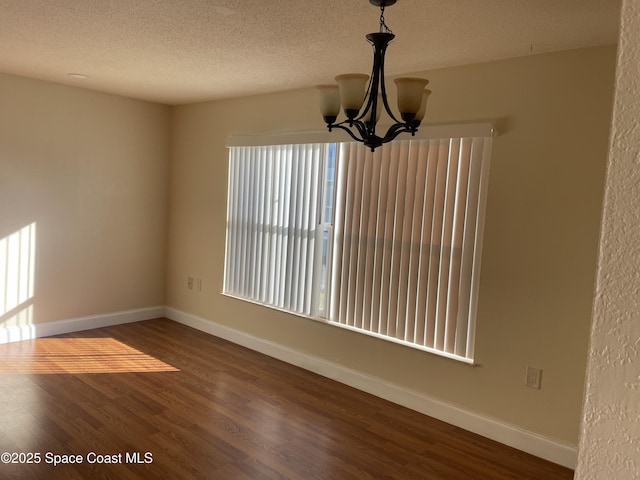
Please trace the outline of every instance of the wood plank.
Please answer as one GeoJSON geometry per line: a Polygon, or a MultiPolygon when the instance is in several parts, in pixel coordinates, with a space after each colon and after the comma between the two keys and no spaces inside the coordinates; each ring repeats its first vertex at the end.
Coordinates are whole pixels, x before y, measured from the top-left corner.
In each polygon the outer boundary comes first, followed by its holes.
{"type": "Polygon", "coordinates": [[[210,479],[272,479],[507,480],[560,480],[573,478],[572,471],[428,417],[328,379],[165,319],[153,320],[40,339],[0,345],[0,452],[40,452],[43,461],[36,465],[0,464],[0,478],[7,479],[210,479]],[[83,464],[51,466],[44,459],[46,453],[83,455],[83,464]],[[87,454],[122,455],[120,464],[89,464],[87,454]],[[152,463],[125,463],[127,453],[152,454],[152,463]]]}

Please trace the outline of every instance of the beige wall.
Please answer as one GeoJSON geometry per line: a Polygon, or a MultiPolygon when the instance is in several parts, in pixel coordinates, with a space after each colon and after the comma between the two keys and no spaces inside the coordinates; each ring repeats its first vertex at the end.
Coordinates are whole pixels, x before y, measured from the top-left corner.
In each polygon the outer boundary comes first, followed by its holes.
{"type": "Polygon", "coordinates": [[[624,0],[621,13],[620,50],[617,63],[615,100],[605,193],[593,320],[579,458],[576,479],[585,480],[615,479],[620,480],[640,479],[640,350],[640,306],[638,292],[640,288],[640,168],[640,10],[635,0],[624,0]]]}
{"type": "Polygon", "coordinates": [[[488,199],[477,327],[476,368],[440,357],[222,296],[225,230],[227,157],[225,142],[227,135],[323,129],[312,90],[177,107],[174,112],[170,196],[169,252],[167,259],[166,305],[362,372],[545,436],[572,444],[577,443],[593,291],[598,233],[612,97],[615,47],[601,47],[428,72],[433,92],[426,121],[433,124],[488,120],[496,121],[500,135],[495,139],[488,199]],[[543,388],[536,391],[523,386],[526,365],[543,368],[543,388]],[[203,292],[186,289],[186,276],[203,278],[203,292]]]}
{"type": "Polygon", "coordinates": [[[0,75],[0,242],[28,225],[35,224],[35,247],[34,295],[9,311],[0,311],[0,328],[27,322],[38,323],[120,311],[163,304],[166,245],[166,222],[170,113],[169,107],[6,75],[0,75]]]}

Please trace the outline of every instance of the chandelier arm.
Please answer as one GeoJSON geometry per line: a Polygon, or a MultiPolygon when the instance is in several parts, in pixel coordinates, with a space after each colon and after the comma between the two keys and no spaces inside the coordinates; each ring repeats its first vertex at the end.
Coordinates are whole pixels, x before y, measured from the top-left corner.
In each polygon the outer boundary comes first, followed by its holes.
{"type": "Polygon", "coordinates": [[[374,62],[368,84],[367,89],[365,93],[365,98],[367,101],[365,107],[357,118],[357,120],[362,120],[367,114],[372,107],[372,100],[377,94],[377,87],[376,90],[376,95],[372,95],[373,87],[373,83],[376,76],[375,75],[376,66],[375,63],[375,46],[374,48],[374,62]]]}
{"type": "Polygon", "coordinates": [[[387,96],[386,91],[386,87],[385,83],[384,76],[382,76],[381,87],[383,103],[384,103],[384,107],[388,115],[397,123],[402,123],[401,121],[397,119],[395,115],[393,113],[389,105],[387,96]]]}
{"type": "Polygon", "coordinates": [[[390,127],[385,135],[382,139],[382,143],[386,143],[391,141],[395,139],[399,134],[404,133],[410,133],[413,137],[417,131],[406,124],[400,123],[396,123],[390,127]]]}
{"type": "MultiPolygon", "coordinates": [[[[362,121],[370,111],[370,118],[375,119],[377,115],[377,107],[378,109],[377,100],[380,82],[379,63],[377,47],[371,40],[374,50],[372,71],[367,90],[365,94],[366,101],[366,105],[362,112],[358,117],[357,120],[362,121]]],[[[371,130],[366,130],[372,134],[375,134],[375,122],[373,122],[371,130]]]]}
{"type": "Polygon", "coordinates": [[[394,37],[392,33],[389,30],[387,35],[391,35],[390,39],[379,45],[379,53],[378,51],[379,59],[379,72],[381,96],[382,96],[384,107],[388,115],[397,123],[401,123],[395,116],[392,111],[389,105],[387,96],[385,78],[385,74],[384,70],[386,49],[388,44],[394,37]]]}
{"type": "Polygon", "coordinates": [[[344,125],[342,125],[346,122],[342,122],[338,124],[335,124],[327,125],[330,132],[335,128],[346,131],[353,139],[361,143],[364,143],[364,139],[360,138],[359,138],[354,134],[350,128],[344,125]]]}
{"type": "Polygon", "coordinates": [[[351,125],[349,126],[355,126],[362,139],[363,142],[366,142],[369,137],[371,136],[369,133],[369,128],[368,130],[366,123],[368,122],[364,122],[360,120],[355,120],[349,124],[351,125]]]}

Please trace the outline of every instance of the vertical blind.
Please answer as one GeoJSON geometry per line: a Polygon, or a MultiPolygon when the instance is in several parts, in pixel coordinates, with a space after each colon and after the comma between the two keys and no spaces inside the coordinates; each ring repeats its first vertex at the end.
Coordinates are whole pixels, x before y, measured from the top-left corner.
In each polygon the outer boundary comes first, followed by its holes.
{"type": "Polygon", "coordinates": [[[389,143],[372,153],[359,143],[340,144],[336,185],[336,206],[329,320],[350,328],[465,359],[472,359],[484,205],[484,183],[487,178],[491,138],[478,138],[399,141],[389,143]]]}
{"type": "Polygon", "coordinates": [[[313,271],[316,243],[316,230],[318,222],[318,196],[320,180],[321,155],[324,148],[324,144],[306,144],[302,145],[281,145],[262,147],[235,147],[230,149],[228,187],[227,228],[224,289],[225,293],[308,316],[312,314],[312,298],[314,279],[313,271]]]}
{"type": "Polygon", "coordinates": [[[476,310],[487,179],[492,139],[489,135],[472,137],[393,141],[373,152],[359,143],[327,144],[320,143],[264,146],[232,146],[229,151],[229,168],[224,293],[312,318],[322,317],[336,325],[469,362],[473,360],[476,310]]]}

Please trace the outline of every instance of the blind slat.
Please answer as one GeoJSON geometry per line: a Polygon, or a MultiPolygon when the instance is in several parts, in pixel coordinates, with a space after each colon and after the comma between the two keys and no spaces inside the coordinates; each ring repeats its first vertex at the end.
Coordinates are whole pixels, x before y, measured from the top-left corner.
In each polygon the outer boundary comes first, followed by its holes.
{"type": "Polygon", "coordinates": [[[419,289],[419,273],[422,251],[422,221],[424,217],[424,194],[420,194],[425,190],[427,166],[428,162],[423,160],[427,158],[430,142],[421,142],[417,148],[412,149],[411,159],[415,164],[415,187],[412,202],[411,231],[410,235],[411,243],[411,249],[409,261],[408,278],[408,293],[406,305],[407,329],[405,336],[405,340],[416,343],[421,344],[423,331],[419,326],[421,322],[418,315],[419,289]]]}

